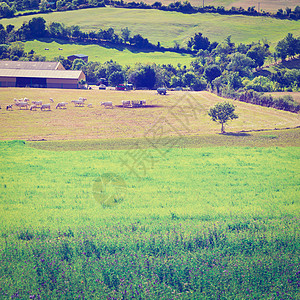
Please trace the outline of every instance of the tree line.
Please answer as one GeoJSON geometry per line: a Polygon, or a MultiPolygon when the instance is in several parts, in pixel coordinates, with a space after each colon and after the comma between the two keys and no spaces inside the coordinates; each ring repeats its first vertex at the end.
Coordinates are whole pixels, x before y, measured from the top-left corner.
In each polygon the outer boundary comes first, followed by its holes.
{"type": "Polygon", "coordinates": [[[300,20],[300,6],[296,6],[294,10],[288,7],[284,10],[280,9],[275,13],[259,11],[253,6],[249,7],[245,9],[241,7],[232,7],[226,10],[224,6],[215,7],[211,5],[197,6],[193,6],[187,1],[179,1],[173,2],[168,5],[164,5],[158,1],[152,4],[147,4],[142,1],[140,2],[126,2],[122,0],[57,0],[49,3],[47,0],[5,0],[0,3],[0,17],[9,18],[18,15],[25,15],[57,11],[62,11],[98,7],[105,7],[107,4],[115,7],[131,9],[154,9],[166,11],[173,11],[190,14],[193,13],[216,13],[224,15],[237,15],[260,16],[265,16],[283,19],[300,20]]]}
{"type": "Polygon", "coordinates": [[[47,38],[51,38],[63,40],[70,43],[77,42],[92,44],[119,45],[141,49],[157,51],[169,51],[173,52],[195,54],[199,46],[199,40],[195,41],[191,38],[188,44],[188,47],[181,47],[177,44],[172,47],[163,47],[159,41],[157,44],[150,43],[148,39],[141,36],[140,34],[132,35],[128,27],[122,28],[120,33],[116,33],[112,27],[105,29],[101,28],[97,31],[84,32],[78,25],[66,26],[64,24],[56,22],[50,22],[48,25],[43,17],[34,17],[29,22],[25,21],[20,28],[15,29],[14,25],[8,24],[5,29],[4,26],[0,24],[0,42],[1,44],[19,41],[27,41],[32,39],[47,38]]]}

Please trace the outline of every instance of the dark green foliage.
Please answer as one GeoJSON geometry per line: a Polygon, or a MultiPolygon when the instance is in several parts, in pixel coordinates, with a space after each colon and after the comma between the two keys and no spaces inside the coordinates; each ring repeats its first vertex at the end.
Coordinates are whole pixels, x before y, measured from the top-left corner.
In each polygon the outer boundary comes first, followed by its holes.
{"type": "Polygon", "coordinates": [[[129,74],[128,81],[133,84],[136,88],[144,88],[153,89],[155,85],[156,81],[156,77],[155,70],[154,68],[148,65],[138,65],[136,69],[131,71],[129,74]]]}
{"type": "Polygon", "coordinates": [[[210,83],[211,82],[216,78],[220,76],[222,72],[221,71],[220,67],[216,65],[212,64],[214,65],[209,65],[205,68],[204,75],[207,79],[210,83]]]}
{"type": "Polygon", "coordinates": [[[37,38],[45,36],[46,32],[46,21],[41,17],[37,17],[39,18],[34,18],[30,20],[28,24],[30,29],[31,35],[32,37],[37,38]]]}
{"type": "Polygon", "coordinates": [[[109,84],[112,86],[116,86],[120,84],[123,84],[125,81],[125,77],[123,72],[121,71],[116,71],[112,73],[111,74],[108,79],[109,84]]]}
{"type": "Polygon", "coordinates": [[[210,45],[210,42],[207,37],[203,37],[202,34],[203,33],[196,33],[188,42],[188,47],[192,49],[193,50],[197,51],[201,49],[204,50],[208,49],[210,45]]]}

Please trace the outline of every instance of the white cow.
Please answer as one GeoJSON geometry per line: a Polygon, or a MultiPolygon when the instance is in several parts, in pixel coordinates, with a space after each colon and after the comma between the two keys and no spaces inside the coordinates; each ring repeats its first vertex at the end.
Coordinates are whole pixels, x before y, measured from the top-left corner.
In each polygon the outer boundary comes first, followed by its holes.
{"type": "Polygon", "coordinates": [[[103,107],[106,108],[113,108],[113,105],[111,101],[107,101],[109,102],[101,102],[101,105],[105,106],[103,107]]]}

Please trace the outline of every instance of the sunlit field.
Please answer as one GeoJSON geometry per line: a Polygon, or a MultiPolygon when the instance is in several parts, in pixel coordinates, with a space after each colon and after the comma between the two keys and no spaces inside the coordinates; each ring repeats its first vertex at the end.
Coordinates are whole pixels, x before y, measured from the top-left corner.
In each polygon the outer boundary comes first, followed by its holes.
{"type": "Polygon", "coordinates": [[[250,299],[296,299],[298,294],[297,273],[299,262],[299,148],[214,147],[173,149],[169,148],[149,148],[145,153],[141,150],[61,151],[49,151],[32,148],[30,143],[19,141],[1,142],[1,182],[0,191],[1,233],[0,295],[4,299],[25,299],[31,297],[46,299],[72,299],[76,298],[95,299],[250,299]],[[93,182],[104,173],[116,174],[124,179],[127,187],[126,194],[114,207],[103,207],[93,196],[93,182]],[[143,158],[136,164],[135,156],[143,158]],[[130,167],[123,162],[126,158],[130,167]]]}
{"type": "MultiPolygon", "coordinates": [[[[189,93],[169,91],[166,96],[158,95],[156,91],[130,91],[126,92],[110,90],[73,90],[51,89],[9,88],[2,88],[1,93],[0,104],[3,109],[0,112],[0,139],[5,140],[17,139],[28,140],[67,140],[90,139],[109,139],[140,138],[152,136],[151,132],[164,125],[162,136],[194,136],[212,134],[218,134],[220,130],[220,125],[211,121],[206,112],[216,103],[225,101],[225,99],[207,92],[193,92],[189,93]],[[51,105],[51,111],[32,111],[18,108],[14,106],[12,111],[5,110],[6,105],[14,103],[14,98],[20,99],[25,97],[37,101],[41,100],[45,103],[50,103],[49,97],[55,100],[51,105]],[[122,108],[122,100],[146,100],[146,106],[141,108],[122,108]],[[87,98],[85,107],[75,107],[71,101],[80,97],[87,98]],[[101,105],[101,101],[112,101],[114,109],[106,109],[101,105]],[[67,109],[56,109],[56,104],[60,102],[68,102],[67,109]],[[86,106],[92,103],[92,107],[86,106]]],[[[237,120],[228,123],[226,127],[227,132],[235,133],[241,131],[269,130],[300,127],[300,120],[298,114],[278,110],[237,101],[230,100],[236,107],[236,111],[239,116],[237,120]]]]}
{"type": "MultiPolygon", "coordinates": [[[[106,8],[99,8],[60,12],[38,15],[43,17],[48,22],[58,22],[63,23],[68,26],[75,25],[79,25],[83,31],[97,31],[101,28],[106,28],[113,27],[117,33],[120,33],[122,28],[128,27],[131,32],[131,35],[140,34],[154,44],[160,42],[162,46],[174,46],[174,41],[177,41],[180,45],[185,46],[187,41],[197,32],[201,32],[212,41],[222,42],[227,37],[231,35],[232,42],[249,44],[267,39],[270,43],[273,50],[277,43],[289,33],[293,33],[295,37],[299,36],[300,24],[298,21],[282,20],[272,18],[260,17],[252,17],[237,15],[199,14],[185,14],[174,12],[167,12],[155,10],[125,9],[108,7],[106,8]]],[[[28,21],[34,17],[32,16],[21,17],[8,19],[1,19],[0,23],[4,25],[13,24],[18,29],[24,21],[28,21]]]]}

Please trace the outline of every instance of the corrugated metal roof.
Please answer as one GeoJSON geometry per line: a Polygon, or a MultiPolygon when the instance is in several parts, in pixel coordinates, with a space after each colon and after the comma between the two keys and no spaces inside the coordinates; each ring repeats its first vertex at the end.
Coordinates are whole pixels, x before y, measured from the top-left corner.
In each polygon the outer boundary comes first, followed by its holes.
{"type": "Polygon", "coordinates": [[[23,77],[42,78],[63,79],[78,79],[82,73],[82,71],[58,70],[29,70],[9,69],[0,69],[0,77],[23,77]]]}
{"type": "Polygon", "coordinates": [[[61,62],[46,62],[26,61],[0,61],[0,69],[18,69],[37,70],[56,70],[58,67],[60,63],[61,62]]]}

